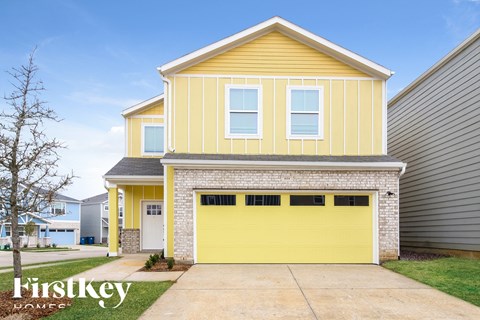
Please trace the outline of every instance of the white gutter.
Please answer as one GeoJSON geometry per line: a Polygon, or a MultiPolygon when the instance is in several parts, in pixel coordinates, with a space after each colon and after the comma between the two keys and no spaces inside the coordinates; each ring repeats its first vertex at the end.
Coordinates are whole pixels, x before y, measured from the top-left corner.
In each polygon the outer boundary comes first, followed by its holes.
{"type": "Polygon", "coordinates": [[[175,148],[172,145],[172,120],[171,113],[172,115],[171,93],[171,81],[162,74],[160,69],[158,67],[157,69],[158,71],[162,80],[167,88],[164,88],[165,96],[164,101],[164,103],[166,99],[166,103],[167,107],[164,109],[167,109],[166,116],[167,116],[168,136],[167,141],[168,139],[168,145],[167,149],[171,152],[175,152],[175,148]]]}
{"type": "Polygon", "coordinates": [[[205,166],[226,168],[224,167],[246,168],[248,169],[270,167],[284,168],[288,167],[292,168],[319,169],[361,169],[366,170],[370,169],[374,170],[391,169],[400,169],[403,173],[406,165],[405,163],[399,162],[321,162],[299,161],[265,161],[243,160],[202,160],[180,159],[161,159],[161,163],[165,165],[173,165],[177,167],[203,167],[205,166]]]}

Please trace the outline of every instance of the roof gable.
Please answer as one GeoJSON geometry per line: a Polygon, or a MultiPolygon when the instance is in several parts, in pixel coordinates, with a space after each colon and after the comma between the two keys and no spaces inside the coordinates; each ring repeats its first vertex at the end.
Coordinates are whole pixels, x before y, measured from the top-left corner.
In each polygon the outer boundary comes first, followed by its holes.
{"type": "Polygon", "coordinates": [[[121,113],[123,117],[128,117],[137,114],[143,114],[141,113],[158,115],[158,111],[153,111],[153,113],[148,112],[148,110],[157,106],[162,103],[162,105],[161,109],[163,110],[164,93],[139,103],[126,109],[121,113]]]}
{"type": "Polygon", "coordinates": [[[331,42],[279,17],[274,17],[257,25],[191,53],[157,68],[163,75],[177,73],[187,68],[225,52],[269,33],[273,31],[277,31],[287,36],[313,48],[369,75],[383,79],[387,79],[393,74],[390,70],[346,49],[331,42]]]}
{"type": "Polygon", "coordinates": [[[181,71],[182,74],[242,74],[285,76],[293,75],[312,76],[364,77],[371,77],[361,71],[309,46],[278,31],[274,30],[249,42],[236,47],[181,71]]]}

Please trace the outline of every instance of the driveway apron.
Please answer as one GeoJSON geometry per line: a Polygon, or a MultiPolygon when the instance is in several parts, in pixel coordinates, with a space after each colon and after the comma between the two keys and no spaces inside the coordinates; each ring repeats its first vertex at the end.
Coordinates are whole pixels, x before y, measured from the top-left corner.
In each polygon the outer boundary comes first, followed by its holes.
{"type": "Polygon", "coordinates": [[[480,308],[427,286],[378,266],[368,265],[296,265],[274,264],[267,265],[251,264],[236,264],[212,265],[195,265],[186,273],[142,315],[141,319],[480,319],[480,308]]]}

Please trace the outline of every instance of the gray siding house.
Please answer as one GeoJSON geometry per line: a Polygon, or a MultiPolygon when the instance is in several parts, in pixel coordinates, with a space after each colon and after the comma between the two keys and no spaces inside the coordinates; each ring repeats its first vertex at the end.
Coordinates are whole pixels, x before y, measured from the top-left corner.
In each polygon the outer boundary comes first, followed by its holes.
{"type": "MultiPolygon", "coordinates": [[[[82,200],[81,237],[95,237],[95,243],[107,243],[108,237],[108,229],[109,225],[108,220],[109,216],[108,199],[108,193],[104,193],[82,200]]],[[[119,194],[119,226],[122,227],[123,219],[123,195],[119,194]]]]}
{"type": "Polygon", "coordinates": [[[405,174],[400,180],[400,241],[402,248],[435,251],[446,251],[480,255],[480,29],[388,102],[388,149],[390,154],[409,164],[405,174]]]}

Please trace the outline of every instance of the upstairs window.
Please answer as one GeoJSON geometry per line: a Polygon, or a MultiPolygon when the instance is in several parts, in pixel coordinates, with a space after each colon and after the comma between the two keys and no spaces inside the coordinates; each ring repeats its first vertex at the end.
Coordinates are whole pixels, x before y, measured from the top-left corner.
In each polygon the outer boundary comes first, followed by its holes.
{"type": "Polygon", "coordinates": [[[287,89],[287,138],[292,139],[323,139],[323,87],[293,86],[289,86],[287,89]]]}
{"type": "Polygon", "coordinates": [[[50,211],[51,215],[64,215],[66,212],[66,203],[60,202],[55,202],[51,204],[51,206],[50,211]]]}
{"type": "Polygon", "coordinates": [[[143,148],[142,153],[145,155],[164,155],[164,125],[147,124],[143,124],[143,142],[142,144],[143,148]]]}
{"type": "Polygon", "coordinates": [[[225,134],[227,138],[259,138],[261,134],[261,90],[260,86],[244,85],[226,85],[226,119],[225,134]]]}

